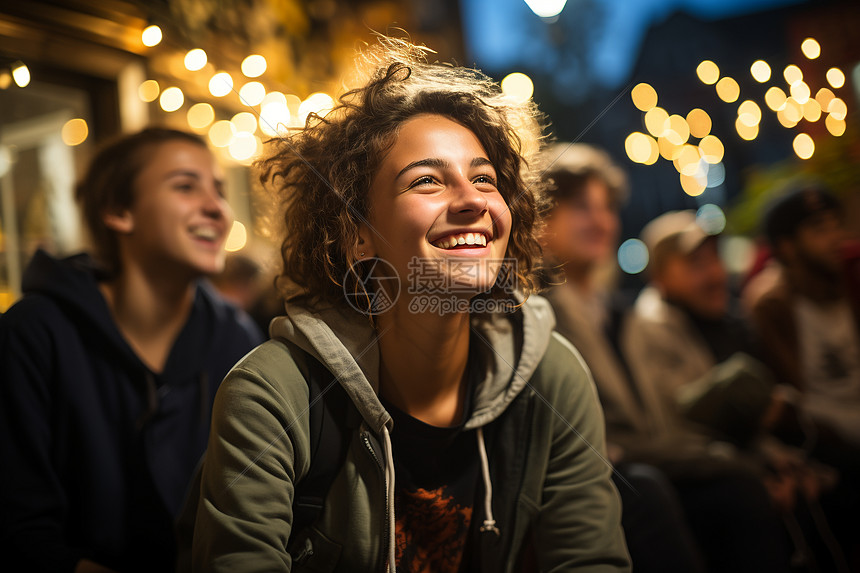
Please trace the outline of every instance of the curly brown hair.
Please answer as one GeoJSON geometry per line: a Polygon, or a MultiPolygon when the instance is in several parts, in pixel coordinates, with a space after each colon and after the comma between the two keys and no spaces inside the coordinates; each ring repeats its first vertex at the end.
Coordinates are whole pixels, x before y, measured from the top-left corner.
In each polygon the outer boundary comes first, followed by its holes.
{"type": "Polygon", "coordinates": [[[426,61],[429,50],[398,39],[381,36],[379,43],[360,57],[369,73],[365,84],[342,95],[336,107],[323,117],[311,114],[304,129],[271,141],[271,154],[257,162],[262,184],[273,188],[282,201],[283,241],[281,247],[283,267],[278,284],[287,301],[308,295],[313,302],[336,303],[344,301],[344,281],[357,261],[354,254],[360,223],[366,223],[370,207],[368,196],[374,174],[396,137],[400,125],[418,114],[439,114],[470,128],[483,146],[498,174],[498,187],[511,212],[513,223],[506,256],[517,260],[517,287],[527,295],[535,289],[534,267],[541,249],[535,235],[542,199],[540,178],[532,163],[537,156],[543,133],[542,117],[532,100],[521,102],[504,95],[497,84],[478,70],[426,61]]]}

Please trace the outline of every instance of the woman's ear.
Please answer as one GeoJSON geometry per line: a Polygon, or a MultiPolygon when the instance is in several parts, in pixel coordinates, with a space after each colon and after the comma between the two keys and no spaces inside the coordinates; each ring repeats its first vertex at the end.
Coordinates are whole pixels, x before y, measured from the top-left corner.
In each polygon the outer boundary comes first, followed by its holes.
{"type": "Polygon", "coordinates": [[[373,239],[373,233],[367,224],[363,223],[359,225],[358,234],[358,241],[354,248],[354,252],[353,254],[357,260],[362,260],[374,257],[376,256],[376,251],[373,239]]]}
{"type": "Polygon", "coordinates": [[[130,234],[134,229],[134,218],[129,209],[123,209],[118,211],[104,211],[102,214],[102,220],[105,226],[111,230],[119,234],[130,234]]]}

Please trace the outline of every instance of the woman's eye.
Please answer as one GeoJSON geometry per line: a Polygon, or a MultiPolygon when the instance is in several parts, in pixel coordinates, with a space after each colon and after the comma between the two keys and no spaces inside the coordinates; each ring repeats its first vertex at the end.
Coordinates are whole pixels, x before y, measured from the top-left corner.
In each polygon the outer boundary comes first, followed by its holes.
{"type": "Polygon", "coordinates": [[[434,178],[430,176],[422,176],[417,179],[411,184],[409,188],[425,185],[430,185],[436,182],[434,178]]]}
{"type": "Polygon", "coordinates": [[[182,192],[190,192],[194,189],[194,185],[193,184],[189,182],[190,183],[179,183],[174,186],[175,189],[182,192]]]}
{"type": "Polygon", "coordinates": [[[473,181],[473,183],[489,184],[495,186],[496,182],[494,178],[488,175],[478,175],[473,181]]]}

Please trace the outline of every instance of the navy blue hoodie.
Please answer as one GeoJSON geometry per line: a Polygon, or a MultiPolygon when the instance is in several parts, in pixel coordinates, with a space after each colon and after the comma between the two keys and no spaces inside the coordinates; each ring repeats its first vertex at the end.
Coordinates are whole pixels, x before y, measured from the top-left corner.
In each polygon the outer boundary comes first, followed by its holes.
{"type": "Polygon", "coordinates": [[[12,570],[43,571],[72,571],[80,558],[88,558],[119,571],[172,571],[175,554],[173,520],[181,505],[191,475],[206,446],[212,402],[219,383],[230,367],[263,338],[248,317],[221,300],[206,283],[198,284],[191,314],[172,348],[162,373],[155,374],[141,361],[118,330],[99,288],[91,258],[82,255],[59,261],[40,251],[36,254],[23,277],[24,298],[0,318],[0,484],[0,560],[12,570]]]}

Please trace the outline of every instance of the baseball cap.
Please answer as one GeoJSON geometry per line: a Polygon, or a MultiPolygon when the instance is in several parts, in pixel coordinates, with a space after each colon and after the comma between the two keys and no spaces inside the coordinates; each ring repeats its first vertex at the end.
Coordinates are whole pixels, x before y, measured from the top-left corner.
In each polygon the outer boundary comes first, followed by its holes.
{"type": "Polygon", "coordinates": [[[801,225],[811,217],[823,212],[839,210],[839,200],[827,190],[824,185],[817,182],[809,182],[800,187],[796,187],[781,196],[772,203],[766,212],[764,219],[764,232],[772,246],[781,238],[793,236],[801,225]]]}
{"type": "Polygon", "coordinates": [[[668,256],[675,254],[689,254],[705,242],[711,235],[705,232],[698,223],[696,217],[696,212],[691,210],[667,212],[651,221],[644,227],[640,236],[649,251],[651,268],[660,268],[668,256]]]}

